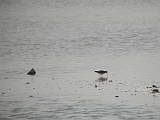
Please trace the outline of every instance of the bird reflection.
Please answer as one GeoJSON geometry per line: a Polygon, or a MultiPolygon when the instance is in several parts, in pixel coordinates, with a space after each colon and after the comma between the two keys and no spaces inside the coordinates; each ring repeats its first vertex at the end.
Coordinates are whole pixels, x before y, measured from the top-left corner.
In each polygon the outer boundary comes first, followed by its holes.
{"type": "Polygon", "coordinates": [[[99,78],[94,81],[96,82],[103,82],[108,80],[108,77],[99,77],[99,78]]]}

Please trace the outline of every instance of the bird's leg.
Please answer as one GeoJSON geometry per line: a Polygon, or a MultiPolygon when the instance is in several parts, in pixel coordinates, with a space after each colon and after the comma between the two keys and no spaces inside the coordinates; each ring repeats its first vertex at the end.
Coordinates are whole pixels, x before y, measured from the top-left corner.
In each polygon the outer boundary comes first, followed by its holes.
{"type": "Polygon", "coordinates": [[[102,76],[102,74],[99,74],[100,79],[102,76]]]}

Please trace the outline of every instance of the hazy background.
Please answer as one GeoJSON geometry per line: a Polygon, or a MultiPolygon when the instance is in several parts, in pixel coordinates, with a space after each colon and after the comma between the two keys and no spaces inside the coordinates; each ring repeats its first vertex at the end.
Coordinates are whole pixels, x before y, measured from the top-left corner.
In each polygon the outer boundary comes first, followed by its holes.
{"type": "Polygon", "coordinates": [[[160,119],[160,102],[159,94],[151,94],[146,87],[154,85],[160,86],[159,80],[160,62],[160,0],[103,0],[99,1],[95,0],[47,0],[43,1],[37,0],[0,0],[0,93],[6,93],[0,95],[0,119],[17,119],[35,119],[39,120],[50,119],[121,119],[160,119]],[[113,82],[105,82],[101,83],[97,82],[99,76],[93,71],[101,69],[108,70],[109,74],[109,80],[113,80],[113,82]],[[35,76],[28,76],[25,74],[33,67],[37,73],[35,76]],[[116,94],[120,97],[115,98],[116,94]],[[97,89],[94,85],[98,85],[97,89]],[[26,84],[28,82],[31,84],[26,84]]]}

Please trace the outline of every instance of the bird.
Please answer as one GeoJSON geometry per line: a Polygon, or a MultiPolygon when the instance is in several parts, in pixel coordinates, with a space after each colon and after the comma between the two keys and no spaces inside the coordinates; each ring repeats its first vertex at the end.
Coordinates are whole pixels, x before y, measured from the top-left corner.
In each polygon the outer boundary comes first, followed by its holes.
{"type": "Polygon", "coordinates": [[[26,74],[29,75],[35,75],[36,73],[36,72],[33,68],[26,74]]]}
{"type": "Polygon", "coordinates": [[[94,71],[97,73],[101,76],[106,73],[108,76],[108,71],[104,70],[100,70],[96,71],[98,70],[94,71]]]}

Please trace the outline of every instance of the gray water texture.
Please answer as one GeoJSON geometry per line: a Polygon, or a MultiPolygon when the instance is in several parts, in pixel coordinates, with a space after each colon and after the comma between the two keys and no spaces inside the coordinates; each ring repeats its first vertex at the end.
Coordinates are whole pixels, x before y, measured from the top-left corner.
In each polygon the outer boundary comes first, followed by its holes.
{"type": "MultiPolygon", "coordinates": [[[[0,0],[0,120],[25,120],[29,119],[36,120],[45,120],[79,119],[83,120],[87,119],[134,120],[160,119],[160,97],[159,93],[152,94],[149,88],[153,85],[160,87],[160,61],[160,1],[158,0],[68,0],[47,0],[43,1],[37,0],[0,0]],[[99,81],[99,75],[93,71],[101,69],[108,70],[108,81],[99,81]],[[31,68],[35,69],[37,74],[33,76],[26,75],[31,68]]],[[[107,78],[106,74],[103,78],[107,78]]]]}

